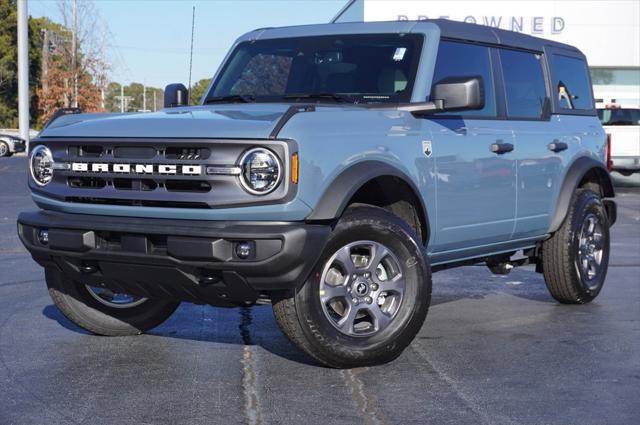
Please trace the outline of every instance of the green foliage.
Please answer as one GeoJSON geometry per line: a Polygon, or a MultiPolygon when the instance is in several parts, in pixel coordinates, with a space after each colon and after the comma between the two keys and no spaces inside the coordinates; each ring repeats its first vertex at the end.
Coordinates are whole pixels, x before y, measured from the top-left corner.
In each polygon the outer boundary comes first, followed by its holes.
{"type": "Polygon", "coordinates": [[[192,86],[189,98],[191,105],[196,105],[200,103],[202,96],[204,96],[205,92],[209,86],[210,82],[211,82],[211,78],[207,79],[202,79],[197,82],[192,86]]]}
{"type": "MultiPolygon", "coordinates": [[[[18,124],[18,92],[17,69],[17,0],[0,0],[0,128],[16,128],[18,124]]],[[[41,42],[40,37],[41,29],[52,23],[45,18],[34,19],[29,17],[29,60],[30,102],[31,124],[38,122],[36,89],[39,81],[41,69],[41,42]]]]}

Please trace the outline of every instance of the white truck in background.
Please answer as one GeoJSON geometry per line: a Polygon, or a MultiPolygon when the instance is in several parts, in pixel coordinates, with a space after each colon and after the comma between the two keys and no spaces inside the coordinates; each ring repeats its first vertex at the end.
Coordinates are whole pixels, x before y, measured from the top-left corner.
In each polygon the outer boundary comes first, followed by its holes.
{"type": "Polygon", "coordinates": [[[640,106],[633,106],[618,104],[596,104],[598,115],[604,128],[610,139],[612,170],[628,176],[634,173],[640,172],[640,106]]]}

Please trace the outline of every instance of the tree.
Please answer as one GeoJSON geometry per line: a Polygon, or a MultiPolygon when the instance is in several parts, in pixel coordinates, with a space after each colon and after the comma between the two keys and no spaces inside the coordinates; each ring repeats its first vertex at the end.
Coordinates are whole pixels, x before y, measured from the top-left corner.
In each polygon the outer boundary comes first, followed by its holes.
{"type": "Polygon", "coordinates": [[[190,94],[190,105],[196,105],[200,103],[202,96],[204,96],[207,89],[211,81],[211,78],[207,79],[202,79],[197,82],[192,86],[190,94]]]}
{"type": "Polygon", "coordinates": [[[59,1],[59,7],[64,25],[56,24],[48,25],[43,43],[45,55],[43,59],[43,72],[41,86],[38,90],[39,101],[38,105],[43,123],[60,107],[70,107],[76,104],[85,112],[94,112],[103,111],[102,93],[107,88],[109,67],[103,57],[108,31],[102,24],[92,3],[86,1],[77,3],[77,20],[72,19],[73,13],[68,1],[59,1]],[[76,45],[72,43],[75,29],[76,45]],[[52,44],[52,38],[57,41],[52,44]]]}
{"type": "MultiPolygon", "coordinates": [[[[18,126],[18,103],[17,56],[17,0],[0,0],[0,128],[14,128],[18,126]]],[[[38,121],[36,89],[39,81],[41,66],[40,31],[49,21],[45,18],[34,19],[29,17],[29,69],[31,116],[31,123],[34,124],[38,121]]]]}

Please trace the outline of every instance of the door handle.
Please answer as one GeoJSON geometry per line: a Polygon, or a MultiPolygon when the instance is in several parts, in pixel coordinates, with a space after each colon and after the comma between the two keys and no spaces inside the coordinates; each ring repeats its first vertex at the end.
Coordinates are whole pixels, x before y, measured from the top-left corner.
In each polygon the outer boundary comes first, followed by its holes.
{"type": "Polygon", "coordinates": [[[560,143],[557,139],[547,145],[547,146],[549,150],[554,152],[557,153],[565,150],[569,148],[568,147],[567,143],[561,142],[560,143]]]}
{"type": "Polygon", "coordinates": [[[490,146],[491,153],[492,152],[499,155],[510,152],[514,150],[514,145],[510,143],[504,143],[503,141],[499,140],[492,144],[490,146]]]}

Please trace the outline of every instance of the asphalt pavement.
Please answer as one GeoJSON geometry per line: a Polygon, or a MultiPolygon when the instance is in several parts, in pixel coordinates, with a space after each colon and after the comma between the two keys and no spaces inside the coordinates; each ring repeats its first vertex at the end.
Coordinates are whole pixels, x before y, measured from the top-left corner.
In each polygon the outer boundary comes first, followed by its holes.
{"type": "Polygon", "coordinates": [[[306,424],[577,424],[638,424],[640,419],[640,181],[618,177],[619,222],[612,228],[612,257],[606,284],[600,296],[588,306],[567,306],[556,303],[548,294],[542,278],[529,267],[520,268],[505,276],[496,276],[480,265],[435,273],[432,305],[426,322],[413,344],[393,363],[377,367],[342,370],[325,369],[314,364],[292,347],[277,327],[270,306],[230,309],[183,304],[171,319],[145,336],[108,338],[90,335],[66,320],[51,303],[41,271],[16,238],[15,224],[17,212],[35,208],[26,190],[26,158],[0,158],[0,424],[306,424]]]}

